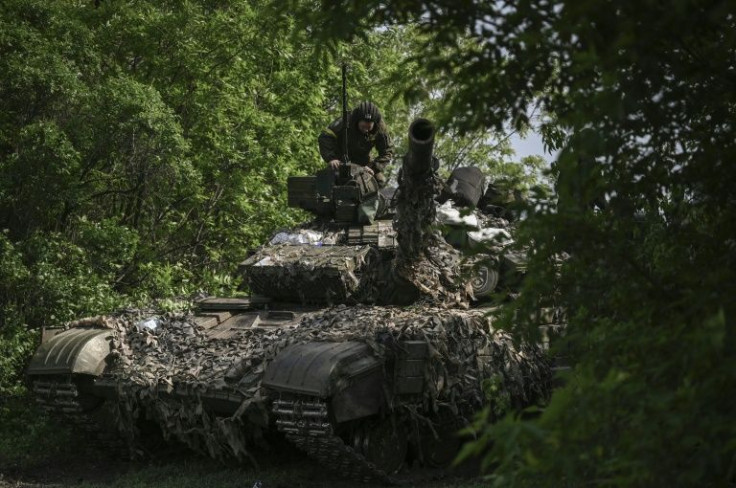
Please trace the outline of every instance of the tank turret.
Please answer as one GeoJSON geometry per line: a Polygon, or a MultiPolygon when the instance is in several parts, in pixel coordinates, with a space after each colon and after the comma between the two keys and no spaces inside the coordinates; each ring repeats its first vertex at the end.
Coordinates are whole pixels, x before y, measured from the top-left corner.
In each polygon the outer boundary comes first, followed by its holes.
{"type": "Polygon", "coordinates": [[[375,180],[358,166],[353,167],[349,179],[341,179],[331,170],[322,170],[315,176],[289,178],[289,204],[308,210],[318,217],[307,227],[295,230],[293,236],[310,231],[316,246],[295,246],[290,243],[278,243],[261,247],[240,266],[250,290],[259,295],[300,303],[354,303],[409,304],[421,299],[439,306],[468,306],[472,293],[471,283],[461,268],[462,254],[446,242],[436,225],[436,201],[441,185],[436,172],[438,164],[433,154],[435,127],[428,119],[416,119],[409,128],[409,150],[402,160],[398,190],[385,192],[391,194],[390,202],[379,191],[375,180]],[[375,221],[365,218],[371,212],[365,208],[381,210],[371,215],[379,217],[375,221]]]}

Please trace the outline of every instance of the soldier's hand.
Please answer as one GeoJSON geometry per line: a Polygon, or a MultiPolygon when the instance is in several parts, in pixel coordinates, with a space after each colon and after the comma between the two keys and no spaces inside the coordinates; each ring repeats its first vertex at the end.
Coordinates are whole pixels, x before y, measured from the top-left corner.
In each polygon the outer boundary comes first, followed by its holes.
{"type": "Polygon", "coordinates": [[[339,168],[341,164],[341,161],[337,159],[332,159],[334,160],[329,161],[328,165],[334,170],[340,169],[339,168]]]}
{"type": "Polygon", "coordinates": [[[366,166],[365,165],[364,170],[368,175],[374,176],[374,172],[370,167],[366,166]]]}

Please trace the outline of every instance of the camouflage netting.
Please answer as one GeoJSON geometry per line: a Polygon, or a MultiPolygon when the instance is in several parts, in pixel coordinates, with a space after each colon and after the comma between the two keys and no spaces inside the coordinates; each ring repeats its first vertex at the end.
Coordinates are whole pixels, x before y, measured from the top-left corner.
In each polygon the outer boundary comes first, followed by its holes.
{"type": "Polygon", "coordinates": [[[320,246],[279,244],[261,247],[241,265],[249,287],[253,292],[281,300],[302,303],[343,303],[349,298],[360,294],[362,279],[370,268],[376,265],[379,259],[378,252],[372,246],[320,246]]]}
{"type": "Polygon", "coordinates": [[[134,437],[136,420],[145,414],[159,424],[165,437],[179,440],[215,458],[247,458],[249,450],[269,423],[268,404],[259,384],[266,366],[282,350],[291,344],[315,341],[364,341],[381,357],[390,353],[398,340],[421,339],[430,343],[430,356],[425,372],[425,392],[421,401],[398,406],[412,411],[417,416],[429,415],[445,405],[455,412],[467,412],[489,403],[495,413],[530,404],[547,396],[549,387],[549,367],[541,352],[534,346],[515,346],[507,332],[493,330],[490,318],[481,311],[448,310],[439,308],[356,307],[339,306],[323,311],[305,314],[298,326],[285,328],[244,327],[225,339],[209,337],[205,329],[194,324],[192,315],[166,315],[159,318],[156,331],[140,326],[141,315],[130,313],[96,322],[115,329],[112,374],[119,394],[118,419],[122,431],[134,437]],[[211,396],[212,392],[241,395],[243,399],[236,413],[227,417],[215,417],[203,407],[202,396],[211,396]]]}
{"type": "MultiPolygon", "coordinates": [[[[435,198],[438,194],[441,184],[434,171],[430,170],[423,174],[408,176],[402,172],[397,207],[397,221],[398,247],[393,269],[397,288],[401,288],[407,284],[414,289],[414,295],[435,305],[443,307],[468,307],[472,296],[472,289],[469,282],[463,275],[460,266],[462,255],[444,240],[434,226],[436,218],[436,205],[435,198]]],[[[402,290],[401,295],[411,295],[412,293],[402,290]]]]}

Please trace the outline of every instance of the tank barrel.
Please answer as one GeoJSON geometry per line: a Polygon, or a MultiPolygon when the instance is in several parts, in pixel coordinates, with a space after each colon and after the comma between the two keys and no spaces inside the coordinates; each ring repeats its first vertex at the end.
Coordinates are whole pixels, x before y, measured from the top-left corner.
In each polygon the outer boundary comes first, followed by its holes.
{"type": "Polygon", "coordinates": [[[419,118],[412,122],[409,128],[408,138],[409,140],[409,149],[408,153],[404,159],[403,166],[404,171],[410,175],[418,175],[423,174],[431,170],[432,166],[435,129],[434,125],[430,120],[423,118],[419,118]]]}
{"type": "Polygon", "coordinates": [[[396,304],[410,303],[422,297],[430,300],[433,304],[443,306],[467,305],[469,301],[469,284],[461,277],[459,252],[446,242],[435,225],[436,199],[442,186],[436,173],[438,165],[433,150],[436,130],[434,124],[428,119],[420,118],[413,121],[409,128],[408,152],[404,157],[399,179],[399,186],[397,202],[397,218],[394,224],[397,235],[397,251],[393,263],[393,293],[390,302],[396,304]]]}

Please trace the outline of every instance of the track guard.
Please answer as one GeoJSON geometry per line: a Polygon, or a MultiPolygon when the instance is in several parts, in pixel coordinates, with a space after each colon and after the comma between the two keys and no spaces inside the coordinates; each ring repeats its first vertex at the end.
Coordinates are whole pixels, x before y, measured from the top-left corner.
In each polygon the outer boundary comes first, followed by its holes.
{"type": "Polygon", "coordinates": [[[362,342],[314,342],[289,346],[280,353],[268,366],[265,371],[262,385],[267,388],[280,394],[290,394],[327,399],[331,398],[332,411],[338,423],[378,413],[385,403],[383,387],[383,361],[371,354],[371,349],[362,342]]]}
{"type": "Polygon", "coordinates": [[[109,354],[113,331],[108,329],[73,328],[56,335],[41,345],[34,355],[27,370],[27,376],[79,374],[98,376],[102,373],[106,365],[105,360],[109,354]]]}

